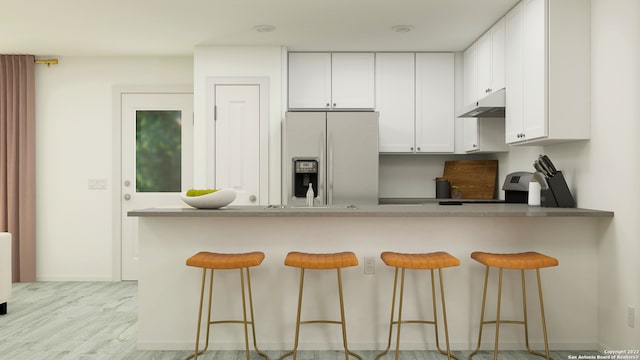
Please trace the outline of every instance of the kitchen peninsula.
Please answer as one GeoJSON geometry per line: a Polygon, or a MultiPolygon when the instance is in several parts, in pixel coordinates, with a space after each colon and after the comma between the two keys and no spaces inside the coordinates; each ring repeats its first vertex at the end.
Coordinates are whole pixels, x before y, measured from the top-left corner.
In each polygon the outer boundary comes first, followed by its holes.
{"type": "MultiPolygon", "coordinates": [[[[190,208],[159,208],[131,211],[128,216],[139,217],[139,248],[140,256],[138,349],[192,349],[202,272],[185,265],[185,260],[198,251],[231,252],[263,251],[266,257],[262,265],[252,269],[251,275],[258,346],[266,350],[284,350],[292,347],[299,272],[282,264],[288,251],[326,252],[355,251],[361,266],[345,269],[343,275],[349,344],[352,349],[379,349],[385,345],[394,270],[387,267],[378,259],[381,251],[416,252],[446,251],[461,259],[461,266],[444,271],[451,346],[455,350],[471,349],[477,335],[484,268],[469,258],[471,251],[513,252],[536,251],[559,258],[560,266],[542,271],[549,342],[552,349],[597,349],[596,252],[601,230],[610,222],[613,212],[578,209],[529,207],[521,204],[470,204],[446,206],[434,203],[422,205],[389,205],[330,208],[229,207],[218,210],[198,210],[190,208]],[[373,257],[376,261],[374,274],[365,274],[363,270],[364,257],[373,257]]],[[[241,312],[236,296],[226,296],[240,291],[236,271],[217,271],[214,287],[213,319],[240,318],[241,312]]],[[[403,313],[408,317],[430,318],[429,311],[416,305],[429,300],[429,283],[427,274],[408,272],[407,277],[417,292],[406,292],[403,313]]],[[[299,349],[339,349],[341,345],[340,329],[329,326],[307,327],[299,349]]],[[[506,272],[504,278],[503,313],[505,317],[520,318],[519,272],[506,272]]],[[[307,299],[333,299],[336,279],[324,273],[309,271],[310,285],[304,289],[307,299]]],[[[212,328],[212,347],[216,349],[243,349],[241,327],[228,326],[212,328]]],[[[403,332],[403,348],[408,349],[436,348],[430,337],[417,327],[409,326],[403,332]]],[[[303,306],[302,318],[339,317],[334,302],[307,301],[303,306]]],[[[528,290],[530,334],[534,348],[542,342],[537,298],[534,291],[528,290]]],[[[523,348],[521,328],[501,335],[501,349],[523,348]]],[[[527,285],[534,286],[534,278],[527,274],[527,285]]],[[[487,309],[487,315],[492,316],[494,309],[487,309]]]]}

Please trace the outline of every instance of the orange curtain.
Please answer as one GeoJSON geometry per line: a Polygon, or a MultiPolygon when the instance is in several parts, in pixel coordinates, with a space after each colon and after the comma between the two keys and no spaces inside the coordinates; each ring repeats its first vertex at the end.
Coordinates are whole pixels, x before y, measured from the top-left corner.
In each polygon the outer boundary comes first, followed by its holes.
{"type": "Polygon", "coordinates": [[[35,231],[35,97],[34,55],[0,55],[0,230],[12,233],[12,282],[30,282],[35,281],[36,270],[35,253],[36,236],[35,231]]]}

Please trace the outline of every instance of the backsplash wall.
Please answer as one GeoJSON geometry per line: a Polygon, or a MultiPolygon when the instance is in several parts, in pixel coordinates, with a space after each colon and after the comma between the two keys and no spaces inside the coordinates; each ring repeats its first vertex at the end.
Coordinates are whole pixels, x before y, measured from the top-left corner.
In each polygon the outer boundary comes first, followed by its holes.
{"type": "Polygon", "coordinates": [[[496,159],[495,155],[461,155],[449,154],[445,155],[381,154],[379,165],[379,198],[435,198],[435,183],[434,178],[443,176],[444,162],[448,160],[475,160],[496,159]]]}

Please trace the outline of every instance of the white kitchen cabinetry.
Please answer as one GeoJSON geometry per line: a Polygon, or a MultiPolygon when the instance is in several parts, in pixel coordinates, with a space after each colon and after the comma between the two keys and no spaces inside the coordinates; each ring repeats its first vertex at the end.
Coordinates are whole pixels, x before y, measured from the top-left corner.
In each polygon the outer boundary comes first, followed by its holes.
{"type": "Polygon", "coordinates": [[[463,149],[467,152],[481,153],[490,152],[504,152],[509,151],[509,147],[504,141],[505,123],[502,118],[463,118],[464,140],[463,149]]]}
{"type": "Polygon", "coordinates": [[[331,97],[331,53],[289,53],[288,74],[289,108],[299,108],[303,109],[316,108],[320,108],[325,109],[330,107],[331,97]]]}
{"type": "Polygon", "coordinates": [[[474,43],[466,49],[463,56],[464,68],[464,106],[469,105],[498,90],[505,88],[505,20],[502,18],[474,43]]]}
{"type": "Polygon", "coordinates": [[[415,148],[415,53],[376,53],[376,110],[380,113],[379,122],[379,151],[385,153],[400,153],[414,152],[415,148]]]}
{"type": "Polygon", "coordinates": [[[507,143],[518,144],[532,143],[536,145],[574,140],[588,139],[590,135],[590,3],[580,0],[551,1],[547,0],[523,0],[506,15],[506,98],[505,139],[507,143]]]}
{"type": "Polygon", "coordinates": [[[374,109],[374,53],[289,53],[289,109],[374,109]]]}
{"type": "Polygon", "coordinates": [[[480,99],[500,89],[505,88],[505,21],[503,17],[488,31],[477,41],[477,98],[480,99]]]}
{"type": "Polygon", "coordinates": [[[373,109],[375,105],[374,101],[375,97],[374,92],[375,62],[373,53],[332,53],[332,108],[345,109],[373,109]]]}
{"type": "Polygon", "coordinates": [[[478,46],[477,42],[475,42],[466,49],[463,55],[463,62],[464,84],[463,88],[464,92],[463,97],[465,106],[477,102],[478,98],[478,46]]]}
{"type": "Polygon", "coordinates": [[[425,153],[445,153],[454,151],[455,116],[454,111],[454,53],[416,53],[416,152],[425,153]]]}

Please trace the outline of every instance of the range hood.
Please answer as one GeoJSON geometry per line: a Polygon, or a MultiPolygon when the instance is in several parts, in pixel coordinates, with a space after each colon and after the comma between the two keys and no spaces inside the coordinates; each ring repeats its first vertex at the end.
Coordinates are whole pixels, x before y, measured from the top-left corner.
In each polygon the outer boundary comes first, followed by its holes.
{"type": "Polygon", "coordinates": [[[505,117],[505,89],[501,89],[493,93],[492,93],[472,104],[464,107],[462,111],[458,116],[458,118],[466,118],[505,117]]]}

